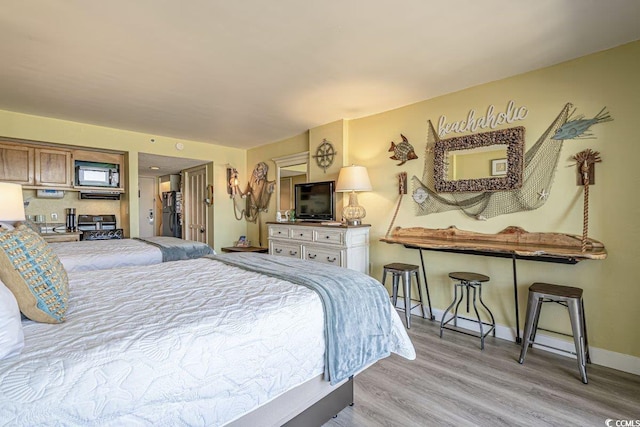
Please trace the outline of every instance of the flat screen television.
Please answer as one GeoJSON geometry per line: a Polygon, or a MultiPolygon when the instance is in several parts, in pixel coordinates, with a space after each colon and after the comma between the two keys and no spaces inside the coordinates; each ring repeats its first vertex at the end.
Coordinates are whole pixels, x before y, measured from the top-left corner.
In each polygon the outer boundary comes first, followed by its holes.
{"type": "Polygon", "coordinates": [[[335,221],[335,181],[326,181],[324,182],[317,182],[296,184],[294,187],[295,207],[295,215],[296,219],[304,221],[335,221]]]}

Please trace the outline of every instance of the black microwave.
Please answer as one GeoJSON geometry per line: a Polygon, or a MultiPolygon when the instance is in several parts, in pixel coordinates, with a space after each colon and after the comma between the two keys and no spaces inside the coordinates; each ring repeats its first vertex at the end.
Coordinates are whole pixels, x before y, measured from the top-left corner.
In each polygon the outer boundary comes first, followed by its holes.
{"type": "Polygon", "coordinates": [[[76,161],[75,166],[75,185],[78,186],[95,187],[118,188],[120,187],[120,180],[119,165],[115,164],[76,161]]]}

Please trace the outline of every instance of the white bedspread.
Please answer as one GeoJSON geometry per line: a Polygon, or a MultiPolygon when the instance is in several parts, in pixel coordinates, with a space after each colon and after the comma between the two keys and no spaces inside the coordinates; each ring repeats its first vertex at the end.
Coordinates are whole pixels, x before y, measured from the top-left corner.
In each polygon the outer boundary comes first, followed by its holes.
{"type": "Polygon", "coordinates": [[[108,269],[117,267],[150,265],[162,263],[162,252],[155,246],[133,239],[115,239],[111,240],[104,240],[49,243],[60,259],[67,272],[108,269]]]}
{"type": "MultiPolygon", "coordinates": [[[[170,425],[209,426],[222,425],[265,403],[287,390],[323,372],[324,337],[322,305],[318,296],[307,288],[258,274],[247,272],[206,258],[146,266],[70,274],[71,299],[66,323],[58,325],[24,322],[25,348],[19,357],[0,361],[0,425],[170,425]]],[[[393,309],[395,351],[410,358],[416,355],[397,315],[393,309]]]]}

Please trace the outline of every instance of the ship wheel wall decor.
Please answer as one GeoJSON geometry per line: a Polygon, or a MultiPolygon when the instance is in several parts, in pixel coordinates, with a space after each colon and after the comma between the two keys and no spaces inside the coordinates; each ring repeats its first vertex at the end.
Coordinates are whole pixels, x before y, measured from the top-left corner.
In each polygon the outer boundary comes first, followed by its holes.
{"type": "Polygon", "coordinates": [[[317,147],[316,154],[312,156],[316,161],[318,167],[322,168],[325,174],[328,168],[333,164],[335,158],[336,152],[333,146],[330,142],[325,139],[323,139],[322,143],[317,147]]]}

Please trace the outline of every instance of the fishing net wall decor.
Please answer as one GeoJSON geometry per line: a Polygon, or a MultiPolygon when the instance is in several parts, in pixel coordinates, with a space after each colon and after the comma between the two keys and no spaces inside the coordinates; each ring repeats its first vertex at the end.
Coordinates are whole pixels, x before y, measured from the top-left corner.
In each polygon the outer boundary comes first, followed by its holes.
{"type": "Polygon", "coordinates": [[[573,104],[567,103],[557,117],[529,150],[525,154],[522,181],[522,186],[518,189],[506,191],[451,193],[439,193],[435,191],[434,174],[434,149],[438,137],[430,120],[428,124],[428,129],[424,168],[422,179],[412,176],[413,196],[417,215],[425,215],[459,209],[468,216],[479,220],[483,220],[500,215],[537,209],[545,203],[549,197],[564,140],[588,136],[588,129],[594,124],[612,120],[604,108],[594,118],[585,119],[581,116],[569,120],[575,111],[570,113],[573,104]]]}

